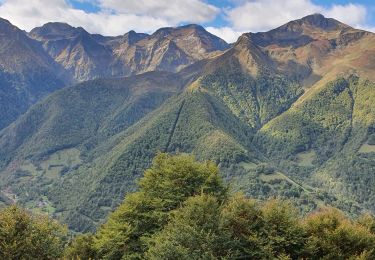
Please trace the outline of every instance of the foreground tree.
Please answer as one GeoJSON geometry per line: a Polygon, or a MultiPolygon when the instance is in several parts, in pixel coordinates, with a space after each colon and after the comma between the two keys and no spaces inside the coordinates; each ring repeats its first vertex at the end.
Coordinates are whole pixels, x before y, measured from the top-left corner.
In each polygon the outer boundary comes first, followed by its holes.
{"type": "MultiPolygon", "coordinates": [[[[371,227],[367,227],[361,223],[362,218],[356,222],[345,217],[342,212],[332,208],[328,208],[312,214],[305,219],[303,225],[308,238],[305,248],[306,252],[306,258],[311,259],[375,259],[375,234],[371,232],[371,227]]],[[[374,223],[372,217],[367,216],[367,223],[374,223]]]]}
{"type": "Polygon", "coordinates": [[[86,234],[77,235],[73,240],[71,240],[68,246],[65,251],[64,258],[64,259],[75,260],[83,260],[94,259],[96,255],[93,246],[93,235],[90,233],[86,234]]]}
{"type": "Polygon", "coordinates": [[[275,259],[282,256],[289,256],[294,259],[301,255],[305,241],[303,228],[299,225],[299,221],[297,211],[290,203],[277,200],[270,200],[263,204],[247,198],[241,195],[236,195],[230,199],[224,207],[221,213],[221,228],[228,233],[230,238],[228,241],[237,258],[264,259],[275,259]]]}
{"type": "Polygon", "coordinates": [[[303,218],[297,214],[297,210],[288,202],[273,199],[265,202],[256,201],[239,194],[228,197],[226,188],[223,184],[216,166],[210,163],[201,163],[186,155],[171,156],[166,154],[159,154],[139,182],[139,191],[128,195],[121,206],[110,215],[107,222],[93,235],[78,236],[70,245],[66,253],[67,259],[237,259],[375,259],[375,221],[372,215],[365,215],[357,219],[348,219],[340,211],[333,209],[324,209],[303,218]]]}
{"type": "Polygon", "coordinates": [[[219,227],[221,206],[217,199],[210,195],[199,195],[188,199],[184,204],[184,206],[172,212],[170,221],[161,232],[157,233],[148,240],[148,249],[145,259],[179,259],[183,260],[194,259],[214,259],[230,257],[231,255],[230,248],[225,244],[230,241],[223,231],[219,227]]]}
{"type": "Polygon", "coordinates": [[[210,194],[216,197],[219,201],[223,201],[226,196],[226,187],[224,186],[217,167],[212,163],[208,162],[201,163],[196,161],[192,156],[184,155],[173,156],[161,153],[154,158],[151,168],[145,171],[144,177],[139,180],[139,191],[127,196],[123,203],[109,218],[107,222],[99,229],[94,240],[94,247],[99,258],[118,259],[122,257],[135,258],[141,258],[147,248],[146,239],[156,232],[161,230],[167,223],[171,211],[179,207],[189,197],[201,194],[210,194]]]}
{"type": "Polygon", "coordinates": [[[66,239],[67,230],[55,221],[50,219],[46,216],[38,215],[34,215],[27,211],[16,206],[11,206],[0,210],[0,259],[57,259],[62,256],[66,239]]]}

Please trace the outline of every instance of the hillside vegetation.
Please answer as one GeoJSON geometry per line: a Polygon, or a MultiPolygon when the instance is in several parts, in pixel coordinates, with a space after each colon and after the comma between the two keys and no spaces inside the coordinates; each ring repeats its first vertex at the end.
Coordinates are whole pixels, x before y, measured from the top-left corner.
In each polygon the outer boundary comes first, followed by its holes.
{"type": "Polygon", "coordinates": [[[243,258],[249,259],[373,259],[375,247],[375,218],[367,214],[355,219],[350,219],[337,209],[331,208],[323,208],[305,217],[301,218],[290,202],[273,199],[262,201],[247,198],[240,194],[231,194],[220,176],[219,169],[211,162],[198,163],[192,156],[186,155],[172,156],[161,152],[155,158],[150,168],[145,171],[144,176],[139,181],[139,191],[127,195],[119,207],[109,216],[107,221],[96,232],[78,235],[67,243],[65,230],[55,222],[13,206],[0,211],[0,256],[7,259],[33,258],[44,259],[231,259],[243,258]]]}
{"type": "Polygon", "coordinates": [[[90,80],[58,90],[34,105],[14,122],[0,132],[0,200],[2,205],[16,202],[36,212],[44,212],[64,223],[75,232],[94,232],[106,221],[107,215],[120,205],[127,194],[139,191],[137,183],[158,152],[193,154],[200,162],[209,160],[217,164],[224,182],[234,191],[242,192],[246,196],[261,200],[277,197],[295,204],[299,214],[306,215],[323,207],[337,207],[354,219],[366,212],[374,213],[375,115],[374,77],[375,37],[372,33],[352,28],[336,20],[315,14],[290,22],[265,33],[246,33],[230,46],[195,25],[161,29],[150,36],[133,32],[117,37],[91,35],[82,29],[63,24],[48,24],[35,30],[25,38],[37,45],[39,51],[44,51],[79,80],[104,76],[129,75],[125,77],[90,80]],[[112,70],[116,62],[121,63],[119,71],[112,70]],[[103,56],[103,64],[95,66],[103,56]],[[68,57],[83,58],[69,61],[68,57]],[[154,55],[148,53],[151,49],[155,50],[154,55]],[[112,55],[117,55],[114,63],[112,55]]]}

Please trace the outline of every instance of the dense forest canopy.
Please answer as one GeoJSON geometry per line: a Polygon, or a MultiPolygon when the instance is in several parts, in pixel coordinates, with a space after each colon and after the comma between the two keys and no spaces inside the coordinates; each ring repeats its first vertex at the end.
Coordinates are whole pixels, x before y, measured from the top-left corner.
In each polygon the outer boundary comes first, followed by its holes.
{"type": "Polygon", "coordinates": [[[139,190],[126,196],[123,203],[109,216],[107,220],[96,232],[77,235],[69,239],[65,229],[54,221],[42,216],[28,212],[16,206],[11,206],[0,211],[0,255],[2,259],[55,259],[59,258],[70,259],[375,259],[375,218],[367,214],[354,219],[349,218],[335,208],[324,207],[304,217],[300,216],[291,202],[274,199],[263,201],[248,198],[241,194],[233,194],[224,183],[217,167],[211,162],[199,162],[189,155],[171,155],[160,152],[154,159],[150,168],[146,170],[139,182],[139,190]]]}

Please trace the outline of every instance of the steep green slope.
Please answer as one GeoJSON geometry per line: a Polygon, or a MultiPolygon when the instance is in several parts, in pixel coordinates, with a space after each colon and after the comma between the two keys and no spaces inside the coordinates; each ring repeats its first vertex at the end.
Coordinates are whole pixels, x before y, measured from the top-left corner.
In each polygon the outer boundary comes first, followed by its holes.
{"type": "Polygon", "coordinates": [[[289,107],[303,91],[297,81],[276,73],[257,56],[261,50],[252,51],[251,46],[241,41],[235,49],[219,57],[196,64],[174,75],[166,73],[150,73],[120,80],[102,80],[90,81],[61,91],[35,106],[15,124],[0,133],[1,160],[3,168],[1,182],[3,190],[10,190],[15,193],[20,201],[30,207],[46,211],[59,217],[76,230],[91,230],[119,203],[127,192],[134,190],[136,181],[158,151],[194,153],[201,160],[210,159],[219,164],[228,181],[238,182],[237,177],[252,181],[260,188],[251,193],[257,196],[280,195],[279,184],[295,187],[298,194],[304,191],[290,180],[280,179],[274,185],[260,178],[261,172],[255,173],[255,167],[268,167],[268,163],[251,145],[254,132],[263,124],[289,107]],[[253,74],[243,70],[243,50],[250,59],[254,59],[263,64],[256,68],[257,73],[253,74]],[[168,99],[167,103],[158,106],[174,93],[179,95],[168,99]],[[138,122],[143,116],[152,111],[145,118],[138,122]],[[187,89],[179,90],[186,85],[187,89]]]}
{"type": "Polygon", "coordinates": [[[327,84],[318,92],[265,125],[256,135],[254,142],[263,152],[269,156],[291,175],[300,181],[319,188],[322,193],[322,199],[355,214],[364,209],[374,210],[372,203],[374,196],[373,184],[375,180],[373,176],[375,161],[375,146],[371,143],[375,121],[374,112],[374,96],[375,84],[367,80],[361,79],[355,76],[351,76],[344,78],[339,78],[327,84]]]}
{"type": "Polygon", "coordinates": [[[100,150],[110,149],[107,153],[103,153],[92,162],[84,165],[73,172],[66,174],[62,180],[57,182],[48,192],[48,196],[58,205],[57,212],[62,211],[62,218],[75,229],[93,229],[95,222],[102,220],[110,210],[121,202],[125,193],[134,190],[136,181],[158,151],[179,152],[192,152],[200,155],[202,159],[213,159],[223,164],[238,162],[248,157],[250,153],[240,143],[246,143],[250,130],[245,126],[237,121],[229,111],[218,103],[213,103],[206,94],[199,92],[193,93],[184,93],[177,97],[170,99],[167,103],[127,130],[108,141],[100,150]],[[219,152],[215,150],[215,146],[210,150],[205,146],[202,150],[201,144],[209,138],[213,138],[217,144],[223,143],[228,144],[229,139],[230,146],[221,146],[226,149],[219,152]],[[223,122],[227,122],[226,128],[220,126],[223,122]],[[233,151],[237,154],[235,157],[233,151]]]}
{"type": "Polygon", "coordinates": [[[2,129],[15,120],[29,108],[33,104],[48,94],[64,86],[66,78],[63,74],[58,65],[48,56],[37,42],[29,38],[24,31],[22,31],[6,20],[0,18],[0,129],[2,129]]]}
{"type": "MultiPolygon", "coordinates": [[[[165,104],[128,129],[114,136],[92,151],[92,161],[85,162],[81,167],[66,174],[59,180],[53,182],[52,186],[46,189],[46,194],[56,208],[55,214],[69,224],[71,228],[78,230],[92,230],[108,213],[112,209],[118,205],[126,193],[134,190],[136,181],[140,177],[143,170],[148,167],[157,151],[193,153],[201,160],[213,160],[223,169],[225,179],[238,187],[239,182],[252,183],[258,188],[246,192],[259,197],[275,196],[296,197],[305,192],[303,188],[288,178],[280,174],[273,178],[277,182],[271,183],[259,168],[268,166],[269,162],[257,151],[252,148],[251,140],[255,130],[251,126],[239,119],[221,98],[208,91],[203,84],[205,80],[199,80],[178,96],[170,98],[165,104]],[[284,194],[280,187],[288,188],[291,192],[284,194]],[[248,168],[249,164],[256,166],[248,168]]],[[[34,192],[39,197],[38,188],[26,186],[29,195],[34,192]]],[[[314,204],[313,199],[305,197],[305,204],[314,204]]]]}
{"type": "Polygon", "coordinates": [[[375,121],[375,84],[367,80],[362,80],[358,79],[356,84],[353,87],[353,96],[354,102],[352,112],[352,116],[351,127],[346,141],[342,149],[333,156],[314,173],[312,179],[317,185],[321,185],[333,194],[348,204],[344,210],[356,212],[360,209],[370,210],[374,213],[375,207],[373,202],[375,197],[375,146],[373,142],[375,121]]]}
{"type": "Polygon", "coordinates": [[[203,77],[200,83],[203,87],[223,101],[238,118],[245,123],[256,129],[260,128],[263,124],[289,108],[292,103],[303,93],[301,86],[297,81],[293,81],[282,75],[265,70],[260,70],[255,77],[242,72],[237,67],[229,69],[227,68],[220,68],[213,73],[203,77]]]}
{"type": "Polygon", "coordinates": [[[111,209],[118,205],[126,193],[134,189],[136,181],[142,172],[147,167],[157,151],[193,153],[201,160],[212,160],[219,164],[225,174],[225,178],[237,185],[240,181],[236,177],[247,183],[252,182],[258,188],[254,191],[246,191],[256,196],[278,195],[295,198],[305,190],[286,177],[274,176],[274,183],[262,177],[263,172],[256,167],[271,167],[265,158],[257,151],[252,148],[252,138],[257,128],[266,121],[288,108],[298,97],[302,91],[299,84],[281,75],[274,76],[262,74],[255,78],[241,71],[238,65],[224,71],[220,68],[198,79],[178,96],[170,99],[162,106],[135,125],[105,142],[91,153],[90,161],[71,173],[66,174],[63,179],[56,181],[48,196],[57,207],[57,213],[75,229],[93,229],[94,225],[103,219],[111,209]],[[281,191],[280,186],[294,191],[288,194],[281,191]],[[242,115],[254,114],[254,121],[242,115]]]}
{"type": "Polygon", "coordinates": [[[0,133],[0,143],[3,148],[0,154],[2,165],[7,164],[10,158],[14,159],[32,154],[29,159],[36,160],[57,150],[80,145],[88,150],[102,139],[115,134],[126,128],[159,105],[168,97],[180,88],[181,83],[176,76],[166,73],[151,73],[126,79],[100,80],[87,82],[61,90],[33,107],[14,124],[0,133]]]}
{"type": "Polygon", "coordinates": [[[262,128],[257,135],[257,142],[265,153],[271,156],[285,158],[292,154],[295,154],[312,149],[316,150],[318,157],[321,161],[326,159],[335,151],[339,150],[348,137],[349,131],[351,126],[352,110],[354,100],[351,88],[355,84],[357,79],[353,79],[349,80],[341,79],[330,83],[321,91],[300,106],[294,107],[264,126],[262,128]]]}
{"type": "MultiPolygon", "coordinates": [[[[98,80],[87,82],[61,90],[35,105],[14,124],[0,132],[0,143],[2,148],[0,153],[1,169],[1,189],[3,194],[10,187],[24,198],[35,198],[35,192],[39,195],[38,200],[34,200],[29,207],[36,207],[41,200],[49,211],[50,204],[43,195],[45,187],[68,172],[78,167],[93,156],[98,157],[92,151],[98,146],[113,136],[127,128],[151,111],[158,107],[169,97],[177,93],[184,81],[175,75],[159,72],[157,73],[149,73],[125,79],[98,80]],[[25,186],[34,186],[34,193],[23,193],[25,186]]],[[[105,151],[95,150],[98,154],[105,153],[105,151]]]]}

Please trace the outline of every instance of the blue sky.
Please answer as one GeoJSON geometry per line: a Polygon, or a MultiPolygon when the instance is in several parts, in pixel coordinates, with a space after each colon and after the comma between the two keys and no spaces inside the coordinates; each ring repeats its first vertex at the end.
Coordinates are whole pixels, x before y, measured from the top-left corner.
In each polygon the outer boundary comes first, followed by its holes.
{"type": "Polygon", "coordinates": [[[209,31],[221,37],[229,42],[235,41],[239,35],[245,32],[267,31],[294,19],[298,19],[306,15],[319,12],[328,17],[332,17],[357,28],[375,31],[375,0],[369,0],[234,0],[0,0],[0,17],[5,18],[22,29],[29,30],[50,21],[65,22],[77,27],[80,26],[92,33],[100,33],[106,35],[116,35],[123,34],[130,30],[141,32],[151,33],[160,27],[175,26],[190,23],[197,23],[202,25],[209,31]]]}

